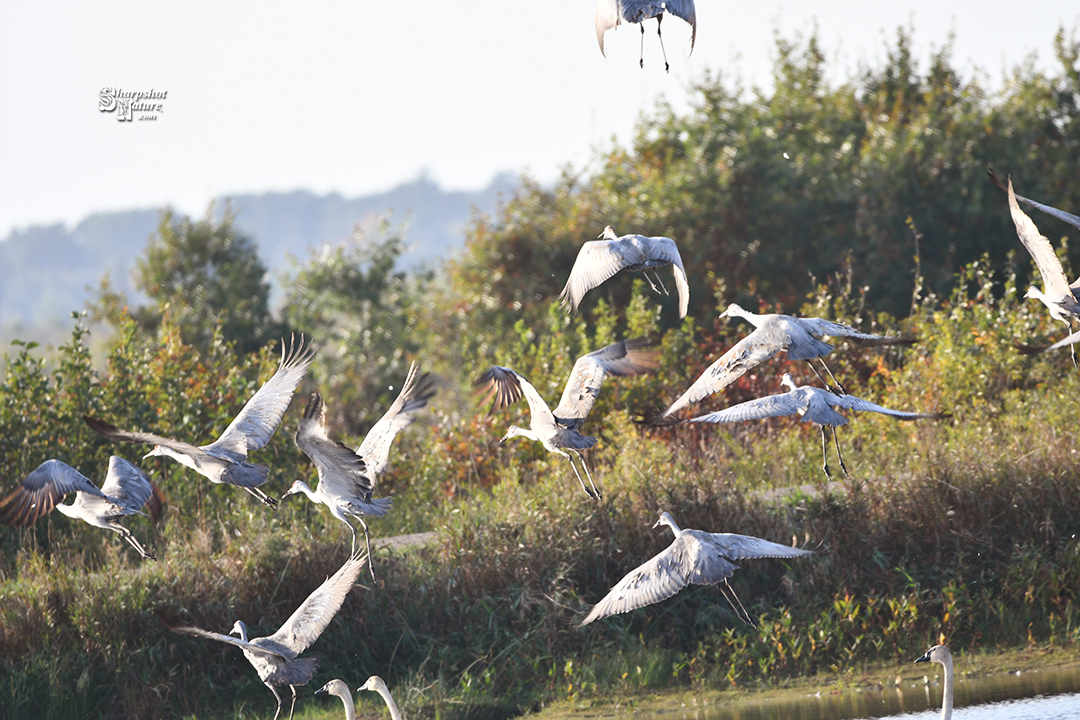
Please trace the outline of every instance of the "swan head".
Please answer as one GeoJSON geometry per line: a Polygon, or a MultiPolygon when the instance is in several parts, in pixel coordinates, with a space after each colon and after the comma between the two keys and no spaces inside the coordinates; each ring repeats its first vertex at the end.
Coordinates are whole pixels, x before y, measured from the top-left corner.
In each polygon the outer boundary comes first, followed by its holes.
{"type": "Polygon", "coordinates": [[[331,694],[339,697],[343,697],[349,694],[348,686],[340,679],[333,679],[317,690],[313,693],[317,695],[324,694],[331,694]]]}
{"type": "Polygon", "coordinates": [[[798,387],[789,373],[784,373],[781,380],[781,386],[786,388],[790,391],[795,391],[798,387]]]}
{"type": "Polygon", "coordinates": [[[387,687],[383,679],[378,676],[371,676],[364,684],[357,689],[357,691],[370,691],[377,692],[380,686],[386,691],[387,687]]]}
{"type": "Polygon", "coordinates": [[[947,646],[939,644],[932,647],[923,655],[914,661],[915,663],[932,662],[936,662],[944,665],[952,663],[951,653],[947,646]]]}
{"type": "Polygon", "coordinates": [[[296,480],[284,494],[281,499],[283,500],[292,495],[306,491],[310,492],[309,486],[302,480],[296,480]]]}
{"type": "Polygon", "coordinates": [[[602,233],[597,237],[607,240],[617,240],[618,237],[611,225],[607,225],[602,233]]]}
{"type": "Polygon", "coordinates": [[[245,642],[247,642],[248,636],[246,626],[241,620],[237,620],[234,624],[229,633],[231,635],[236,634],[245,642]]]}
{"type": "Polygon", "coordinates": [[[506,440],[521,436],[527,436],[528,432],[525,429],[515,425],[510,425],[507,429],[506,433],[499,441],[500,444],[504,443],[506,440]]]}

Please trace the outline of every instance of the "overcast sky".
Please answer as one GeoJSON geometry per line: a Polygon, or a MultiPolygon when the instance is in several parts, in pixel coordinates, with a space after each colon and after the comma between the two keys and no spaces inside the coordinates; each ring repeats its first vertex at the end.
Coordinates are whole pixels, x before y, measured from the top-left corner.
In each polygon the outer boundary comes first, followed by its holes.
{"type": "Polygon", "coordinates": [[[475,0],[471,3],[430,2],[217,2],[186,0],[182,2],[7,3],[0,17],[0,239],[14,227],[60,221],[72,224],[91,212],[171,204],[186,212],[201,212],[210,199],[221,194],[301,189],[355,195],[387,189],[424,173],[450,190],[484,187],[498,171],[525,171],[548,183],[567,162],[581,169],[614,137],[625,143],[636,119],[663,97],[677,108],[687,108],[687,84],[709,68],[740,77],[746,85],[768,83],[775,31],[788,39],[815,26],[838,76],[881,60],[899,25],[912,25],[920,59],[955,33],[955,61],[970,73],[977,66],[999,85],[1005,69],[1036,52],[1041,68],[1053,65],[1052,38],[1059,27],[1078,28],[1080,5],[1076,0],[1029,0],[1022,4],[985,0],[924,0],[795,2],[699,0],[697,45],[688,59],[689,26],[676,18],[663,22],[671,72],[665,76],[653,20],[646,23],[645,70],[638,69],[639,30],[627,25],[607,34],[607,59],[600,54],[593,31],[593,0],[475,0]],[[98,112],[99,92],[104,87],[168,92],[156,121],[117,122],[115,113],[98,112]]]}

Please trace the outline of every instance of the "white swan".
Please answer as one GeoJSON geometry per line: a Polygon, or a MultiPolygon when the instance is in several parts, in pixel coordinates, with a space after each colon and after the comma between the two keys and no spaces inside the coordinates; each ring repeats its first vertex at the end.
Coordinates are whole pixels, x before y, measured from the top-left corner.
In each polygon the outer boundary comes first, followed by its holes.
{"type": "Polygon", "coordinates": [[[954,678],[953,661],[948,647],[944,645],[937,645],[932,647],[922,656],[914,661],[915,663],[928,662],[938,662],[944,667],[944,684],[941,720],[950,720],[952,716],[954,687],[954,678]]]}
{"type": "Polygon", "coordinates": [[[339,679],[333,679],[319,689],[315,691],[316,695],[323,694],[327,694],[336,696],[340,698],[344,704],[346,716],[346,720],[355,720],[356,716],[354,703],[348,687],[345,682],[339,679]]]}
{"type": "Polygon", "coordinates": [[[390,693],[387,686],[382,678],[378,676],[371,676],[357,691],[371,691],[378,692],[386,703],[391,715],[392,720],[403,720],[403,717],[396,703],[390,693]]]}

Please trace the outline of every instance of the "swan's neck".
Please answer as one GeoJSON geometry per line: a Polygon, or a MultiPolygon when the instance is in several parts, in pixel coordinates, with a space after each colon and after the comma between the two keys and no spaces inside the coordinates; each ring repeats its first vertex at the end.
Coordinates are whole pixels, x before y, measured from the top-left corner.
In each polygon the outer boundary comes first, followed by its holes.
{"type": "Polygon", "coordinates": [[[341,699],[345,708],[346,720],[356,720],[356,714],[353,699],[347,688],[343,691],[334,691],[333,693],[341,699]]]}
{"type": "Polygon", "coordinates": [[[951,720],[953,707],[954,681],[954,675],[952,659],[950,655],[942,664],[944,669],[944,678],[943,701],[941,720],[951,720]]]}
{"type": "Polygon", "coordinates": [[[392,720],[402,720],[402,716],[396,703],[384,684],[378,684],[375,689],[382,696],[390,711],[392,720]]]}

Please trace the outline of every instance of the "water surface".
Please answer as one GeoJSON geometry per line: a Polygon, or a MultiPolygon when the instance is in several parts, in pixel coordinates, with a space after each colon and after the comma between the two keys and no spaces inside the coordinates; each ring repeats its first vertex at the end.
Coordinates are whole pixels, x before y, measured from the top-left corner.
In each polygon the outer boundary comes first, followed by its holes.
{"type": "MultiPolygon", "coordinates": [[[[901,685],[848,691],[801,694],[766,700],[748,698],[736,703],[717,703],[695,707],[684,706],[641,716],[648,720],[846,720],[889,717],[924,720],[940,717],[942,691],[940,666],[936,666],[937,673],[930,674],[931,682],[904,680],[901,685]]],[[[1037,719],[1060,720],[1080,718],[1080,667],[1073,667],[971,677],[956,677],[954,716],[957,720],[1018,720],[1037,719]]]]}

